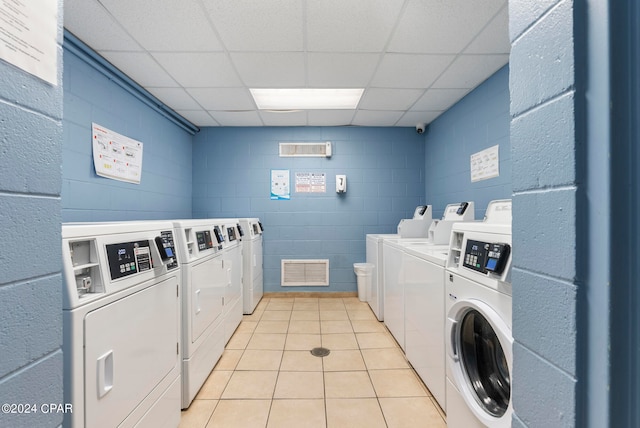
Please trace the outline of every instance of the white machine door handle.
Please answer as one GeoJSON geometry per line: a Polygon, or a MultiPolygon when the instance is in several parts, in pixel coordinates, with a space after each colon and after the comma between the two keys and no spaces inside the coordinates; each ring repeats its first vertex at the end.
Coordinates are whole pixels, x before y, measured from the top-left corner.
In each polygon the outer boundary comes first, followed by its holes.
{"type": "Polygon", "coordinates": [[[457,344],[456,337],[458,325],[457,321],[450,321],[451,325],[449,329],[450,339],[449,345],[447,348],[450,357],[453,361],[458,362],[459,358],[457,350],[457,344]]]}
{"type": "Polygon", "coordinates": [[[195,313],[197,314],[201,311],[200,300],[201,289],[197,289],[195,294],[196,300],[196,308],[195,313]]]}
{"type": "Polygon", "coordinates": [[[97,374],[98,398],[101,398],[107,394],[113,387],[113,351],[111,350],[98,358],[97,363],[97,374]]]}

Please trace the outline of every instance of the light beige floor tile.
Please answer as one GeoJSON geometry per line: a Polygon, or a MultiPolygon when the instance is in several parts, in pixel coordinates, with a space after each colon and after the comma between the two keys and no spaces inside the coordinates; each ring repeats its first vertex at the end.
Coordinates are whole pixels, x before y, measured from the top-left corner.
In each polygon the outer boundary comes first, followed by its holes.
{"type": "Polygon", "coordinates": [[[399,347],[391,335],[387,333],[356,333],[356,336],[360,349],[392,348],[396,348],[399,347]]]}
{"type": "Polygon", "coordinates": [[[188,409],[181,412],[181,418],[179,428],[204,428],[212,415],[218,402],[217,400],[194,400],[188,409]]]}
{"type": "Polygon", "coordinates": [[[248,344],[246,349],[279,350],[283,350],[287,334],[273,333],[254,333],[248,344]]]}
{"type": "Polygon", "coordinates": [[[339,333],[352,333],[353,331],[350,321],[321,321],[321,330],[322,334],[339,333]]]}
{"type": "Polygon", "coordinates": [[[351,322],[354,332],[358,333],[367,332],[387,332],[387,330],[383,323],[376,320],[352,320],[351,322]]]}
{"type": "Polygon", "coordinates": [[[327,428],[341,428],[345,427],[354,428],[386,428],[386,426],[382,412],[376,398],[355,398],[353,399],[326,399],[327,424],[327,428]]]}
{"type": "Polygon", "coordinates": [[[244,351],[242,350],[229,349],[225,349],[221,357],[215,366],[213,370],[235,370],[236,367],[244,351]]]}
{"type": "Polygon", "coordinates": [[[359,349],[355,334],[353,333],[338,333],[334,334],[321,334],[322,346],[331,350],[359,349]]]}
{"type": "Polygon", "coordinates": [[[221,400],[218,404],[209,423],[207,424],[206,428],[249,428],[262,427],[266,426],[267,421],[271,404],[271,400],[221,400]]]}
{"type": "Polygon", "coordinates": [[[377,321],[377,319],[371,310],[348,310],[348,313],[350,320],[366,320],[377,321]]]}
{"type": "Polygon", "coordinates": [[[446,421],[446,416],[443,410],[440,406],[440,405],[437,401],[432,395],[430,398],[434,406],[439,413],[442,419],[446,421]]]}
{"type": "Polygon", "coordinates": [[[283,357],[280,369],[282,371],[317,371],[321,372],[323,368],[322,358],[313,356],[309,350],[305,351],[284,351],[283,357]]]}
{"type": "Polygon", "coordinates": [[[255,309],[257,311],[264,311],[266,308],[270,300],[269,298],[265,298],[263,297],[258,304],[255,309]]]}
{"type": "Polygon", "coordinates": [[[286,301],[278,299],[272,299],[267,306],[266,310],[274,310],[272,311],[279,310],[289,310],[289,311],[293,309],[293,301],[286,301]]]}
{"type": "Polygon", "coordinates": [[[292,303],[295,301],[295,297],[286,297],[276,296],[274,297],[270,297],[271,301],[282,302],[288,302],[292,303]]]}
{"type": "Polygon", "coordinates": [[[318,310],[319,306],[318,302],[301,302],[295,301],[293,307],[293,311],[303,310],[307,311],[312,310],[318,310]]]}
{"type": "Polygon", "coordinates": [[[301,321],[295,320],[297,321],[290,321],[288,331],[288,333],[303,334],[301,333],[312,334],[320,334],[320,321],[301,321]]]}
{"type": "Polygon", "coordinates": [[[254,331],[254,333],[287,333],[288,326],[289,322],[287,321],[267,321],[263,320],[259,322],[254,331]]]}
{"type": "Polygon", "coordinates": [[[275,371],[235,371],[229,380],[225,389],[221,397],[223,400],[228,399],[272,399],[276,382],[279,373],[275,371]]]}
{"type": "Polygon", "coordinates": [[[292,350],[309,351],[313,348],[321,346],[321,335],[317,334],[293,334],[289,333],[287,336],[284,350],[292,350]]]}
{"type": "Polygon", "coordinates": [[[380,398],[379,400],[381,407],[389,428],[417,427],[418,426],[432,428],[446,428],[446,424],[439,412],[428,397],[412,397],[408,398],[380,398]]]}
{"type": "Polygon", "coordinates": [[[243,354],[235,370],[273,370],[277,371],[279,369],[283,353],[283,351],[269,350],[246,350],[243,354]]]}
{"type": "Polygon", "coordinates": [[[303,399],[324,398],[324,386],[323,375],[322,371],[308,372],[294,371],[296,372],[280,371],[277,379],[274,399],[303,399]]]}
{"type": "Polygon", "coordinates": [[[374,389],[367,372],[365,371],[351,371],[347,372],[324,372],[325,386],[325,393],[327,398],[365,398],[376,397],[374,389]]]}
{"type": "Polygon", "coordinates": [[[346,371],[367,370],[359,350],[336,350],[331,352],[327,357],[323,357],[323,365],[324,371],[346,371]]]}
{"type": "Polygon", "coordinates": [[[234,372],[232,371],[221,371],[216,370],[211,373],[194,399],[199,400],[204,399],[208,400],[220,398],[229,380],[234,372]]]}
{"type": "Polygon", "coordinates": [[[319,302],[319,309],[322,310],[345,310],[345,308],[344,304],[341,299],[335,298],[329,298],[325,299],[320,299],[319,302]]]}
{"type": "Polygon", "coordinates": [[[367,302],[360,301],[359,298],[355,297],[350,297],[352,298],[343,298],[343,303],[344,301],[345,308],[349,309],[360,310],[370,310],[370,307],[367,302]]]}
{"type": "Polygon", "coordinates": [[[335,320],[333,321],[339,320],[348,321],[349,319],[348,314],[346,310],[320,310],[320,318],[322,321],[335,320]]]}
{"type": "Polygon", "coordinates": [[[368,370],[375,390],[378,397],[411,397],[428,396],[425,388],[412,369],[394,369],[390,370],[368,370]]]}
{"type": "Polygon", "coordinates": [[[270,413],[267,428],[286,428],[293,427],[316,428],[326,428],[324,399],[280,399],[278,400],[273,400],[270,413]]]}
{"type": "Polygon", "coordinates": [[[263,314],[261,318],[261,321],[289,321],[291,315],[291,311],[272,311],[266,310],[263,314]]]}
{"type": "Polygon", "coordinates": [[[320,298],[314,297],[298,297],[294,298],[294,303],[315,303],[317,304],[319,302],[320,298]]]}
{"type": "Polygon", "coordinates": [[[243,315],[242,321],[259,321],[261,318],[264,312],[263,310],[254,310],[253,314],[249,314],[243,315]]]}
{"type": "Polygon", "coordinates": [[[245,322],[241,322],[241,323],[236,329],[234,334],[241,333],[252,333],[255,331],[257,324],[258,326],[258,321],[247,321],[245,322]]]}
{"type": "Polygon", "coordinates": [[[388,348],[386,349],[365,349],[361,350],[366,366],[368,370],[395,369],[410,368],[402,352],[399,348],[388,348]]]}
{"type": "Polygon", "coordinates": [[[292,321],[313,320],[319,320],[319,313],[316,309],[316,311],[295,311],[291,312],[291,316],[290,320],[292,321]]]}
{"type": "Polygon", "coordinates": [[[236,331],[231,338],[225,347],[225,349],[231,349],[244,350],[246,347],[253,333],[239,333],[236,331]]]}

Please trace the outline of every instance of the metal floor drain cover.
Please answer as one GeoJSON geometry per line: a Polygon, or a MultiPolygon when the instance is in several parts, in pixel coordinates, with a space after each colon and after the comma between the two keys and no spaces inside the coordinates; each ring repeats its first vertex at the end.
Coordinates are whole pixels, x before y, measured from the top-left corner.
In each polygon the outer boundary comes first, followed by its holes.
{"type": "Polygon", "coordinates": [[[326,348],[320,347],[316,347],[318,348],[314,348],[310,351],[313,356],[320,357],[324,357],[330,354],[330,350],[326,348]]]}

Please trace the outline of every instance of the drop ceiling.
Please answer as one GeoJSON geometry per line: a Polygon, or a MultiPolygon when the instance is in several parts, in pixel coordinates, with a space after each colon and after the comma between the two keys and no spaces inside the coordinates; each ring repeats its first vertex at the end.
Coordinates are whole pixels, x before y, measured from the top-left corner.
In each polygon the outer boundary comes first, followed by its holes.
{"type": "Polygon", "coordinates": [[[432,121],[508,62],[509,52],[507,0],[135,0],[64,0],[64,27],[172,109],[197,126],[412,126],[432,121]],[[365,88],[363,96],[356,110],[311,110],[279,112],[257,110],[248,88],[365,88]]]}

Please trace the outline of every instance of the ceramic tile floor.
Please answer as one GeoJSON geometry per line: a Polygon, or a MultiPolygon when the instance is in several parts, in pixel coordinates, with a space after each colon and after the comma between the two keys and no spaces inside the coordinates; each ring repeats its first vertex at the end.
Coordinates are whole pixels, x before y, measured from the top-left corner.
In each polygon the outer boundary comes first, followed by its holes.
{"type": "Polygon", "coordinates": [[[377,320],[367,304],[355,298],[272,298],[263,298],[252,315],[246,316],[227,345],[223,355],[188,410],[182,412],[180,428],[235,428],[252,427],[273,428],[306,427],[339,428],[414,427],[435,428],[446,427],[444,416],[428,390],[407,362],[397,344],[384,325],[377,320]],[[314,357],[309,350],[320,346],[331,349],[327,357],[314,357]]]}

